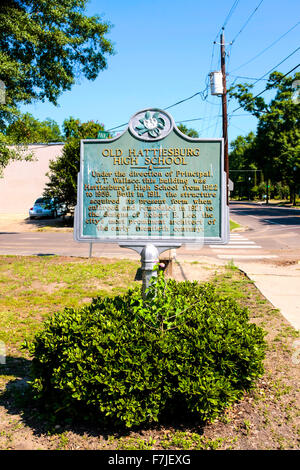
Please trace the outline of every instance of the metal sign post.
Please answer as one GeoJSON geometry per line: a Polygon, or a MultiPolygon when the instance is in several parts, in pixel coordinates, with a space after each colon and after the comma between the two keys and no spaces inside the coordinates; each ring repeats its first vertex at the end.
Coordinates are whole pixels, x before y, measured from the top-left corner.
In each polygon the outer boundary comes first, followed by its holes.
{"type": "Polygon", "coordinates": [[[143,278],[143,293],[148,286],[155,265],[158,261],[161,252],[187,244],[200,248],[204,244],[223,244],[229,241],[229,214],[226,198],[226,176],[223,159],[223,139],[206,139],[190,138],[179,131],[172,118],[167,112],[154,108],[150,108],[137,113],[130,119],[128,127],[123,134],[115,138],[81,140],[81,164],[78,179],[78,194],[74,226],[74,239],[79,242],[92,243],[118,243],[121,247],[133,249],[141,255],[143,278]]]}

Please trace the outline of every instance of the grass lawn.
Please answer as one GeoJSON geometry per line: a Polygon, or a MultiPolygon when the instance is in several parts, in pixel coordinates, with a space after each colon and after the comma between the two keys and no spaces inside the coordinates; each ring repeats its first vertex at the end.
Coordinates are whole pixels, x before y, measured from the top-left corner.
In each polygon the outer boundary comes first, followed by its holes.
{"type": "Polygon", "coordinates": [[[231,218],[230,220],[230,231],[235,230],[233,229],[239,228],[242,226],[236,222],[234,222],[231,218]]]}
{"type": "MultiPolygon", "coordinates": [[[[51,256],[41,257],[0,256],[0,339],[6,346],[6,364],[0,364],[0,449],[67,449],[113,449],[117,450],[150,449],[156,450],[171,449],[299,449],[299,382],[300,374],[299,365],[293,360],[297,333],[280,314],[260,293],[249,279],[232,264],[213,270],[211,280],[220,292],[233,296],[241,304],[249,308],[252,321],[263,327],[267,333],[268,348],[265,363],[265,375],[258,381],[254,390],[244,396],[243,400],[231,407],[217,421],[203,425],[200,421],[188,422],[183,416],[176,421],[123,432],[84,423],[52,425],[51,420],[40,414],[31,398],[28,384],[30,365],[30,359],[20,347],[25,338],[30,340],[41,327],[43,320],[54,312],[67,306],[78,307],[99,295],[113,295],[121,293],[138,282],[134,280],[139,263],[133,261],[121,260],[71,258],[51,256]]],[[[198,270],[198,265],[191,265],[191,269],[198,270]]]]}

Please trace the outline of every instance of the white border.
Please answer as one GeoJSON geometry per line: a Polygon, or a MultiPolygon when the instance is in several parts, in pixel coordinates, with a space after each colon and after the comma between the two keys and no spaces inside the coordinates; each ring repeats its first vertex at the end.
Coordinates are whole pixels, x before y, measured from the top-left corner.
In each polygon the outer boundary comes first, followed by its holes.
{"type": "MultiPolygon", "coordinates": [[[[82,177],[83,173],[84,147],[84,143],[99,143],[99,139],[82,139],[80,143],[80,172],[78,173],[77,190],[77,203],[74,214],[74,229],[73,236],[75,241],[87,243],[110,243],[123,244],[135,246],[145,245],[150,243],[159,246],[179,244],[224,244],[228,243],[230,234],[229,225],[229,208],[226,203],[227,199],[227,181],[226,174],[224,170],[224,138],[192,138],[182,133],[177,127],[172,117],[170,116],[172,127],[170,131],[167,135],[173,130],[183,139],[194,143],[199,142],[221,142],[221,185],[220,191],[221,193],[221,237],[199,237],[195,238],[191,237],[144,237],[140,236],[134,237],[121,236],[115,237],[97,238],[83,235],[83,219],[82,215],[83,207],[83,181],[82,177]]],[[[101,143],[110,143],[117,140],[129,130],[130,122],[128,126],[121,135],[111,139],[101,139],[101,143]]],[[[148,110],[155,110],[160,111],[168,115],[169,114],[156,108],[148,108],[135,113],[135,116],[148,110]]],[[[153,139],[153,141],[161,140],[166,137],[153,139]]],[[[137,137],[130,132],[133,138],[137,137]]]]}

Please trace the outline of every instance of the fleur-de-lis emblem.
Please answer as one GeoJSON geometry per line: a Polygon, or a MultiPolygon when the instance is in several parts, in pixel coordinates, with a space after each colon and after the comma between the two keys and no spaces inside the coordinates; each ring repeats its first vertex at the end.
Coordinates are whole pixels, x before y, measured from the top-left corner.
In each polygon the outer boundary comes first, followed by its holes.
{"type": "Polygon", "coordinates": [[[154,137],[158,137],[161,133],[161,130],[164,129],[165,125],[165,120],[161,117],[159,117],[160,112],[155,112],[151,117],[151,112],[147,111],[144,118],[142,119],[138,119],[141,124],[141,125],[135,127],[135,128],[140,136],[146,133],[150,136],[156,138],[154,137]]]}

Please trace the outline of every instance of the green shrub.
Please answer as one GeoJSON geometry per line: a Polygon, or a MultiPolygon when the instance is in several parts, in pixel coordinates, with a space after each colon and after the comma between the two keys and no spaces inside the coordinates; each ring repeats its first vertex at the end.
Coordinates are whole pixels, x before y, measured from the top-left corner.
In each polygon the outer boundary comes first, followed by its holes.
{"type": "Polygon", "coordinates": [[[255,185],[251,188],[250,189],[250,195],[252,200],[258,199],[259,198],[260,190],[259,192],[259,187],[256,185],[255,185]]]}
{"type": "Polygon", "coordinates": [[[161,417],[176,414],[184,417],[191,414],[205,421],[215,419],[226,406],[242,397],[245,390],[249,389],[257,377],[263,373],[262,363],[265,347],[263,330],[249,322],[248,312],[231,299],[218,295],[211,284],[200,285],[196,282],[165,280],[161,272],[153,282],[144,301],[141,297],[140,289],[129,290],[125,295],[111,298],[97,297],[89,306],[76,310],[70,308],[55,314],[45,322],[44,329],[37,334],[33,342],[24,346],[32,354],[33,388],[35,397],[39,398],[56,413],[60,411],[72,416],[83,415],[87,418],[93,417],[100,420],[111,420],[115,425],[124,424],[128,427],[158,421],[161,417]]]}

